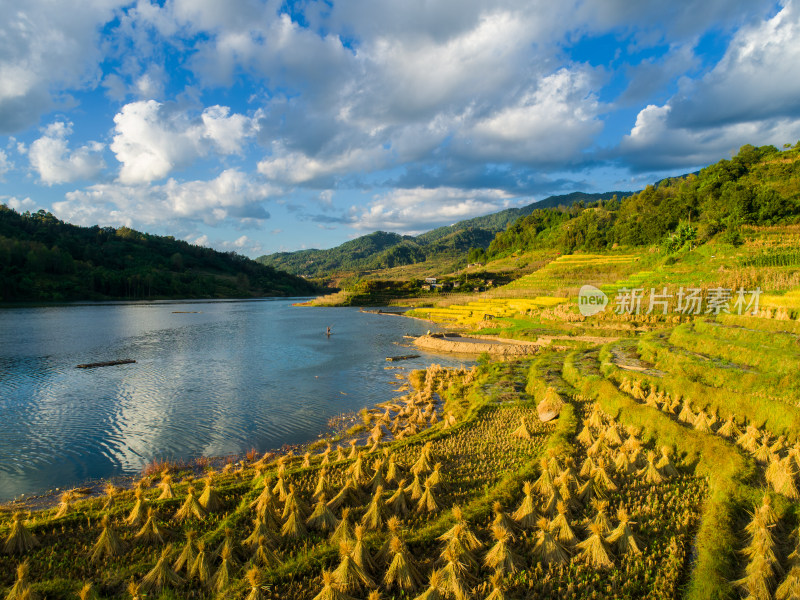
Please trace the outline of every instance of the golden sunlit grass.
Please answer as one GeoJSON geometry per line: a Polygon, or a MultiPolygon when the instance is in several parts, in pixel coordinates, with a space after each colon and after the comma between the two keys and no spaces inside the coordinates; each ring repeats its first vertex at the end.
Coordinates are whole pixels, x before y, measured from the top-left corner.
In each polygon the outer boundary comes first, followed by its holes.
{"type": "MultiPolygon", "coordinates": [[[[245,459],[242,467],[197,475],[174,466],[149,473],[133,490],[110,488],[106,497],[81,499],[77,493],[65,493],[55,510],[0,515],[0,592],[11,598],[26,597],[179,598],[393,598],[732,598],[741,595],[793,598],[799,578],[800,470],[799,407],[792,402],[799,352],[794,321],[725,315],[712,322],[664,323],[648,337],[610,342],[600,348],[544,353],[536,358],[448,370],[435,365],[404,377],[405,393],[361,412],[366,427],[351,439],[327,439],[305,451],[245,459]],[[544,400],[560,416],[543,424],[536,407],[544,400]],[[633,369],[622,359],[627,355],[637,359],[633,369]]],[[[563,300],[491,298],[435,310],[467,327],[492,314],[502,319],[551,309],[563,300]]],[[[552,272],[576,273],[600,262],[629,278],[645,271],[633,256],[561,256],[552,272]]]]}

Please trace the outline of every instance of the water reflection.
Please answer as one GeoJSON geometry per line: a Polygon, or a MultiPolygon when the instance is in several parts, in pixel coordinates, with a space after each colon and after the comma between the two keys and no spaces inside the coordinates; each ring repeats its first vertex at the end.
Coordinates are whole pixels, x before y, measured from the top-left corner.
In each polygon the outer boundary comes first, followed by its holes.
{"type": "MultiPolygon", "coordinates": [[[[331,416],[390,398],[392,372],[384,370],[386,356],[408,353],[395,345],[404,333],[421,334],[430,326],[413,320],[367,314],[351,309],[313,309],[292,307],[290,301],[101,304],[0,310],[0,477],[0,501],[24,493],[72,485],[82,480],[135,472],[155,457],[183,458],[244,452],[253,446],[260,451],[315,438],[331,416]],[[74,369],[78,363],[134,357],[136,364],[88,370],[74,369]],[[334,328],[330,339],[323,334],[329,324],[334,328]]],[[[407,369],[423,367],[430,363],[461,364],[442,356],[427,355],[401,365],[407,369]]]]}

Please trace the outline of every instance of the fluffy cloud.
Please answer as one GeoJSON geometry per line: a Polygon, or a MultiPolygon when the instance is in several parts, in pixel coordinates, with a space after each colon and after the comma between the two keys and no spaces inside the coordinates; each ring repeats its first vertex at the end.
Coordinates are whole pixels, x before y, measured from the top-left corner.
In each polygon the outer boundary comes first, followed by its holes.
{"type": "Polygon", "coordinates": [[[716,161],[722,156],[735,154],[746,143],[782,145],[800,138],[800,14],[800,9],[794,1],[789,0],[774,17],[741,29],[734,36],[724,56],[712,70],[699,80],[682,80],[679,92],[664,105],[649,105],[638,113],[635,125],[620,143],[619,154],[635,170],[659,170],[696,167],[716,161]]]}
{"type": "Polygon", "coordinates": [[[13,167],[13,163],[8,159],[8,156],[4,150],[0,150],[0,181],[4,181],[4,177],[7,172],[13,167]]]}
{"type": "Polygon", "coordinates": [[[775,118],[800,117],[800,6],[791,0],[773,18],[738,31],[722,59],[709,73],[699,80],[684,80],[678,95],[671,100],[670,124],[674,126],[699,128],[775,118]]]}
{"type": "Polygon", "coordinates": [[[719,28],[738,24],[743,20],[763,14],[774,6],[774,0],[684,0],[680,2],[665,2],[661,0],[640,0],[633,2],[626,0],[605,0],[604,2],[578,1],[571,6],[566,3],[562,4],[564,21],[575,25],[578,30],[596,31],[637,29],[636,44],[647,46],[678,39],[691,39],[701,34],[711,27],[719,28]]]}
{"type": "Polygon", "coordinates": [[[205,109],[198,119],[193,119],[184,111],[178,110],[153,100],[127,103],[114,118],[116,134],[110,147],[122,165],[119,175],[121,183],[134,183],[149,182],[164,178],[175,169],[189,165],[196,159],[206,155],[212,150],[221,155],[240,153],[247,138],[255,134],[256,128],[254,120],[239,114],[230,115],[229,107],[213,106],[205,109]]]}
{"type": "Polygon", "coordinates": [[[3,16],[3,34],[0,38],[0,132],[20,131],[37,121],[41,113],[50,108],[63,91],[91,85],[98,75],[97,68],[101,58],[98,36],[99,28],[113,17],[113,8],[125,3],[120,0],[88,0],[76,3],[31,0],[21,3],[14,0],[0,0],[0,12],[3,16]]]}
{"type": "Polygon", "coordinates": [[[513,105],[506,106],[457,133],[457,150],[471,156],[495,162],[514,162],[540,165],[558,163],[563,164],[574,160],[602,128],[602,123],[597,118],[599,106],[593,93],[592,74],[586,70],[573,71],[563,69],[541,79],[536,89],[526,93],[513,105]]]}
{"type": "Polygon", "coordinates": [[[470,28],[444,40],[431,39],[424,36],[391,37],[382,35],[366,45],[363,59],[369,75],[360,86],[355,107],[347,110],[362,115],[373,115],[383,123],[402,122],[410,119],[431,118],[443,111],[460,112],[477,98],[495,97],[502,90],[507,93],[529,58],[528,45],[530,38],[527,18],[504,10],[484,15],[470,28]]]}
{"type": "Polygon", "coordinates": [[[0,202],[18,212],[30,211],[32,212],[38,209],[37,203],[32,200],[31,198],[27,197],[21,200],[15,197],[0,196],[0,202]]]}
{"type": "Polygon", "coordinates": [[[46,184],[50,185],[93,178],[105,168],[105,163],[100,153],[104,148],[103,144],[96,142],[91,142],[73,151],[69,151],[67,138],[72,132],[72,123],[54,122],[46,128],[43,136],[31,143],[28,154],[31,167],[37,172],[41,181],[46,184]]]}
{"type": "Polygon", "coordinates": [[[366,208],[351,208],[351,227],[363,230],[387,230],[412,234],[421,232],[437,226],[448,225],[461,220],[483,215],[512,206],[513,197],[501,190],[467,190],[452,188],[440,188],[434,189],[418,188],[416,189],[398,189],[375,197],[366,208]]]}
{"type": "Polygon", "coordinates": [[[97,184],[84,189],[67,193],[64,201],[53,203],[54,212],[61,218],[79,224],[124,225],[134,227],[157,227],[174,226],[181,227],[180,223],[193,221],[216,225],[224,221],[232,221],[245,224],[269,219],[269,214],[264,207],[265,201],[280,192],[276,188],[264,183],[257,182],[243,172],[231,169],[223,172],[214,180],[180,182],[170,179],[162,185],[97,184]]]}
{"type": "Polygon", "coordinates": [[[716,162],[720,157],[734,155],[742,145],[749,143],[770,144],[780,147],[785,143],[800,139],[800,119],[775,119],[734,123],[720,127],[696,128],[680,128],[670,124],[671,107],[650,105],[638,113],[635,126],[620,144],[620,152],[634,170],[662,170],[680,168],[693,168],[716,162]]]}
{"type": "Polygon", "coordinates": [[[356,171],[372,170],[385,165],[385,158],[380,148],[355,148],[341,153],[319,158],[312,157],[300,152],[286,152],[278,145],[275,149],[275,155],[258,162],[258,171],[269,179],[284,183],[292,184],[305,183],[337,175],[342,175],[356,171]]]}
{"type": "Polygon", "coordinates": [[[259,254],[263,254],[263,247],[261,243],[251,239],[247,235],[243,235],[232,241],[227,240],[219,242],[215,245],[218,249],[231,250],[243,255],[255,256],[259,254]]]}

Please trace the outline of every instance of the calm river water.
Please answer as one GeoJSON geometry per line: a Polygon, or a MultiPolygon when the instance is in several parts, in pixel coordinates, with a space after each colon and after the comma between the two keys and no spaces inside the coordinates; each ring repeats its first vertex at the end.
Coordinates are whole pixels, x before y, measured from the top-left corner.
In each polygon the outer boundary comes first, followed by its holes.
{"type": "Polygon", "coordinates": [[[255,301],[197,301],[146,303],[117,303],[0,309],[0,502],[20,495],[73,486],[87,479],[135,473],[154,458],[188,458],[242,453],[253,447],[259,451],[311,440],[324,431],[329,417],[392,398],[390,364],[410,370],[436,362],[446,366],[462,364],[464,360],[398,347],[404,333],[421,334],[431,325],[411,319],[362,313],[356,309],[292,307],[289,299],[255,301]],[[137,363],[96,369],[76,369],[76,364],[132,358],[137,363]],[[422,358],[388,364],[387,355],[422,354],[422,358]],[[332,326],[332,337],[324,335],[327,325],[332,326]]]}

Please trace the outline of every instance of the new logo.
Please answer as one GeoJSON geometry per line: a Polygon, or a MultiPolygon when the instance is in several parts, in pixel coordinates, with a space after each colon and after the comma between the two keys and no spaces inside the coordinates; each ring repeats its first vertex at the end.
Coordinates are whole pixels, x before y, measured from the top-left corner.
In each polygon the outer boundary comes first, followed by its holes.
{"type": "Polygon", "coordinates": [[[602,291],[596,287],[591,285],[585,285],[581,287],[578,296],[578,304],[580,313],[584,316],[592,316],[604,311],[609,302],[607,295],[602,291]]]}

